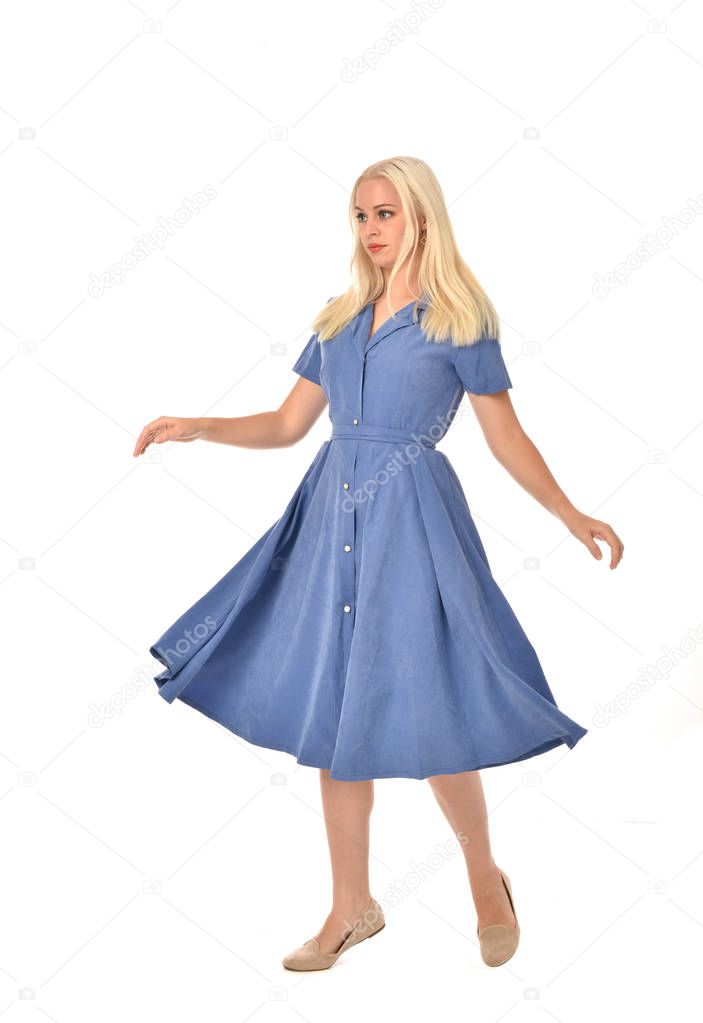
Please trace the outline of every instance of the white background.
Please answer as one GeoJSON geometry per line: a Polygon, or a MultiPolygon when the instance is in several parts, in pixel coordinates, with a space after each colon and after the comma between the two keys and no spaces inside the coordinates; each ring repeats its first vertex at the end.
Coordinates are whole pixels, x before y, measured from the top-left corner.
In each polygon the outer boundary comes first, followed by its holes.
{"type": "Polygon", "coordinates": [[[3,4],[0,49],[1,302],[0,389],[4,444],[0,587],[5,643],[0,731],[0,820],[2,825],[0,1015],[14,1020],[348,1020],[392,1017],[583,1021],[625,1012],[654,1020],[697,997],[703,933],[703,845],[698,794],[703,717],[700,584],[701,452],[701,214],[690,205],[702,193],[700,111],[703,64],[701,4],[448,2],[435,7],[386,3],[74,3],[3,4]],[[291,372],[318,308],[347,285],[351,245],[346,209],[352,181],[367,164],[392,154],[422,157],[440,178],[461,252],[497,306],[517,416],[578,508],[612,524],[627,547],[615,572],[593,557],[492,459],[468,404],[441,447],[458,471],[496,577],[534,644],[561,709],[590,730],[577,747],[483,772],[496,860],[511,877],[523,937],[517,955],[498,971],[481,963],[464,863],[458,853],[429,860],[452,836],[426,781],[378,780],[372,822],[372,891],[380,901],[399,891],[383,934],[320,974],[289,974],[279,959],[318,930],[329,908],[330,878],[317,772],[284,755],[250,745],[178,701],[170,706],[158,696],[149,645],[274,523],[331,427],[326,414],[294,449],[257,451],[210,444],[169,445],[133,459],[134,440],[145,423],[161,414],[237,416],[276,408],[297,379],[291,372]],[[137,238],[150,237],[209,185],[217,195],[165,234],[163,244],[98,295],[90,282],[124,263],[137,238]],[[629,261],[630,273],[600,295],[593,283],[629,261]],[[635,255],[645,235],[657,243],[645,261],[635,255]]]}

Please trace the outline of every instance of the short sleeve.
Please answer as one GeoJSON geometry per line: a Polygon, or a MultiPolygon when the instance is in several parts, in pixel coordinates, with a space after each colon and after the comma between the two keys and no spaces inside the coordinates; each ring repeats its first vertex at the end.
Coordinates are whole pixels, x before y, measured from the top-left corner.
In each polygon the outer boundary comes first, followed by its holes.
{"type": "Polygon", "coordinates": [[[499,340],[495,338],[483,337],[473,344],[457,347],[454,362],[455,369],[464,389],[475,394],[488,394],[507,389],[513,386],[504,361],[499,340]]]}
{"type": "Polygon", "coordinates": [[[320,370],[321,360],[320,343],[316,332],[309,339],[300,355],[292,367],[293,371],[319,385],[320,385],[320,370]]]}

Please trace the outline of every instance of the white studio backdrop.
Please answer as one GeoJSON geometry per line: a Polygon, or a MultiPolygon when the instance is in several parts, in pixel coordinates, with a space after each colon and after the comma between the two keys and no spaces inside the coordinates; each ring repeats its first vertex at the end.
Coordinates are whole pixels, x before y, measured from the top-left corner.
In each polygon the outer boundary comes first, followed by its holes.
{"type": "Polygon", "coordinates": [[[0,1015],[9,1020],[167,1019],[340,1021],[467,1012],[477,1019],[589,1021],[605,1007],[655,1020],[690,1003],[703,947],[703,845],[698,788],[703,720],[699,527],[703,503],[700,310],[703,282],[700,99],[703,80],[701,3],[389,3],[44,3],[3,5],[0,35],[0,179],[2,187],[0,390],[4,443],[0,599],[6,635],[0,727],[0,815],[3,837],[0,1015]],[[498,309],[517,416],[578,508],[611,523],[626,544],[625,559],[614,573],[590,554],[510,478],[488,452],[468,402],[441,447],[457,469],[496,577],[535,646],[561,709],[590,730],[578,746],[483,772],[496,859],[511,875],[524,936],[517,957],[497,972],[480,963],[465,867],[426,781],[379,780],[372,820],[372,892],[393,901],[384,938],[323,974],[290,974],[279,958],[316,931],[329,908],[330,876],[316,770],[297,766],[292,757],[249,745],[178,701],[170,706],[158,696],[149,644],[217,580],[279,516],[330,428],[326,412],[294,449],[258,451],[201,443],[153,447],[139,460],[131,452],[142,425],[161,414],[238,416],[276,408],[298,378],[291,372],[318,308],[347,285],[351,246],[346,210],[352,181],[367,164],[392,154],[423,157],[441,179],[460,249],[498,309]]]}

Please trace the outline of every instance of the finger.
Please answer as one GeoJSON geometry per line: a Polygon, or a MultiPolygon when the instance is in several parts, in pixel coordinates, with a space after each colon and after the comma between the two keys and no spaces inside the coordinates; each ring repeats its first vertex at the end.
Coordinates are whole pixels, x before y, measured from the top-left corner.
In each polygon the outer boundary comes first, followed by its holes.
{"type": "Polygon", "coordinates": [[[147,428],[144,428],[140,434],[135,447],[135,454],[141,455],[150,442],[149,434],[147,428]]]}
{"type": "Polygon", "coordinates": [[[135,446],[135,454],[141,454],[152,441],[156,431],[164,424],[165,417],[161,416],[146,425],[142,430],[135,446]]]}
{"type": "MultiPolygon", "coordinates": [[[[611,553],[610,568],[615,567],[619,560],[619,547],[620,543],[619,539],[611,528],[606,524],[600,524],[599,528],[595,529],[591,528],[591,536],[608,544],[611,553]]],[[[599,552],[598,559],[602,558],[602,553],[599,547],[599,552]]]]}
{"type": "Polygon", "coordinates": [[[624,545],[612,528],[606,524],[601,524],[601,528],[593,533],[594,536],[604,540],[608,543],[611,550],[611,558],[609,567],[613,569],[620,563],[624,549],[624,545]]]}
{"type": "Polygon", "coordinates": [[[583,539],[584,543],[593,556],[599,561],[602,557],[602,552],[599,547],[595,542],[591,533],[588,533],[583,539]]]}
{"type": "Polygon", "coordinates": [[[619,562],[621,557],[620,550],[620,545],[615,541],[610,544],[611,552],[610,569],[615,568],[619,562]]]}
{"type": "Polygon", "coordinates": [[[153,440],[154,431],[146,428],[141,433],[135,450],[137,454],[142,454],[153,440]]]}
{"type": "Polygon", "coordinates": [[[624,546],[621,541],[617,537],[617,555],[614,564],[610,567],[615,567],[622,560],[624,553],[624,546]]]}

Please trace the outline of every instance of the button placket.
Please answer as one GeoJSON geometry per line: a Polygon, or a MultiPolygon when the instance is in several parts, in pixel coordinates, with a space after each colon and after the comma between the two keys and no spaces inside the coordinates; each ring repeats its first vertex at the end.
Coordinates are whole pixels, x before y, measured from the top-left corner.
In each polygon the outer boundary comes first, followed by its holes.
{"type": "MultiPolygon", "coordinates": [[[[358,445],[354,443],[350,453],[350,468],[344,471],[349,475],[342,485],[347,492],[351,489],[352,507],[351,511],[342,510],[345,521],[341,531],[343,539],[342,561],[342,598],[346,597],[347,601],[343,606],[343,612],[349,619],[352,628],[356,605],[356,557],[345,558],[345,555],[354,551],[357,509],[354,496],[355,490],[355,473],[358,445]]],[[[365,350],[362,354],[362,363],[359,378],[358,405],[359,415],[352,418],[352,426],[358,426],[362,418],[362,412],[364,377],[366,361],[366,355],[365,350]]]]}
{"type": "Polygon", "coordinates": [[[342,548],[340,555],[343,559],[341,567],[341,589],[342,611],[349,620],[349,643],[351,639],[351,633],[356,603],[356,574],[354,558],[347,555],[354,550],[356,522],[356,503],[354,497],[355,484],[356,444],[350,450],[348,466],[344,471],[347,477],[342,484],[343,489],[348,492],[340,503],[342,519],[342,527],[340,531],[342,542],[342,548]],[[351,498],[352,504],[351,508],[348,507],[348,502],[351,498]]]}
{"type": "MultiPolygon", "coordinates": [[[[342,606],[343,615],[349,619],[349,643],[352,635],[356,606],[357,552],[354,545],[357,526],[357,519],[355,476],[358,448],[358,441],[352,443],[349,458],[349,467],[343,468],[347,479],[342,482],[342,486],[345,491],[351,490],[352,504],[351,512],[346,510],[346,497],[342,503],[342,514],[345,518],[341,531],[343,542],[343,549],[340,555],[343,559],[345,555],[354,552],[352,557],[343,560],[341,568],[342,590],[341,599],[346,601],[342,606]]],[[[369,341],[373,338],[372,348],[386,337],[405,326],[402,322],[396,325],[384,324],[387,329],[379,328],[376,332],[377,336],[371,334],[363,338],[357,336],[356,343],[360,344],[361,366],[359,377],[357,399],[358,415],[352,418],[352,426],[357,428],[363,421],[363,404],[365,375],[369,341]]],[[[368,329],[371,329],[373,314],[372,310],[368,329]]]]}
{"type": "MultiPolygon", "coordinates": [[[[349,620],[350,642],[356,607],[356,580],[357,574],[356,563],[355,538],[357,526],[357,510],[355,497],[355,474],[358,449],[358,443],[354,443],[349,454],[349,467],[344,470],[346,477],[342,484],[343,489],[348,492],[351,488],[352,506],[351,511],[344,510],[344,503],[342,513],[345,518],[341,532],[343,540],[343,548],[340,555],[343,559],[341,572],[342,584],[341,600],[347,600],[342,606],[343,615],[349,620]],[[344,558],[348,554],[352,554],[352,557],[344,558]]],[[[357,399],[358,414],[352,418],[352,425],[356,427],[363,422],[363,398],[367,352],[369,338],[365,337],[363,342],[357,399]]]]}

